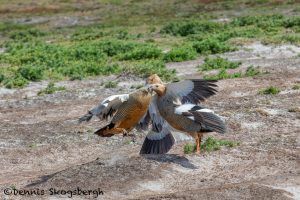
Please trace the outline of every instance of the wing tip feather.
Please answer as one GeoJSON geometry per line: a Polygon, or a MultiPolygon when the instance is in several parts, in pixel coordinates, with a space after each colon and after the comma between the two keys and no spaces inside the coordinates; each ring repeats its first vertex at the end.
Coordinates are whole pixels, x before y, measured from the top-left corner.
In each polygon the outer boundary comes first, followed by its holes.
{"type": "Polygon", "coordinates": [[[159,140],[150,140],[147,136],[144,141],[144,142],[140,151],[140,154],[164,154],[168,152],[171,149],[175,142],[175,140],[170,131],[166,136],[159,140]]]}

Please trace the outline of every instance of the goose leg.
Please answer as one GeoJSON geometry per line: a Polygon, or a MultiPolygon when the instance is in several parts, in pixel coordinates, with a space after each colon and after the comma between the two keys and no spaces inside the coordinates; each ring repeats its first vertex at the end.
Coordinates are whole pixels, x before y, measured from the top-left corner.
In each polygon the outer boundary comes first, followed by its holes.
{"type": "Polygon", "coordinates": [[[201,147],[201,143],[203,134],[202,133],[198,133],[196,139],[196,153],[199,154],[200,154],[201,147]]]}
{"type": "Polygon", "coordinates": [[[198,135],[197,134],[196,141],[196,154],[200,154],[200,140],[198,135]]]}

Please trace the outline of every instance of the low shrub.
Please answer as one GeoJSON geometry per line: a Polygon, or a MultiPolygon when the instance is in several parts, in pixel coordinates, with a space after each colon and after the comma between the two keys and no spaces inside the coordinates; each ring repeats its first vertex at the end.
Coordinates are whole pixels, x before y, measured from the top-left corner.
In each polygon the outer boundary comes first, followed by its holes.
{"type": "Polygon", "coordinates": [[[22,66],[18,69],[18,73],[23,77],[28,80],[33,81],[37,81],[42,80],[43,76],[43,71],[44,69],[38,66],[30,65],[26,65],[22,66]]]}
{"type": "Polygon", "coordinates": [[[146,45],[138,47],[130,51],[120,55],[119,56],[118,58],[121,60],[135,60],[148,59],[152,59],[160,57],[162,53],[160,49],[159,49],[155,46],[149,45],[146,45]]]}
{"type": "Polygon", "coordinates": [[[116,81],[109,81],[105,83],[104,86],[106,88],[116,88],[118,84],[118,82],[116,81]]]}
{"type": "Polygon", "coordinates": [[[59,87],[55,86],[56,85],[52,82],[50,82],[45,89],[39,91],[38,94],[39,95],[52,94],[58,91],[62,91],[66,89],[66,88],[62,86],[57,86],[59,87]]]}
{"type": "Polygon", "coordinates": [[[240,78],[242,77],[242,73],[240,72],[236,72],[232,74],[227,73],[226,69],[221,69],[221,70],[218,74],[214,75],[205,75],[203,78],[206,80],[218,80],[227,79],[240,78]]]}
{"type": "MultiPolygon", "coordinates": [[[[208,152],[219,150],[220,150],[222,146],[228,147],[231,148],[240,145],[240,142],[233,141],[229,140],[217,139],[211,136],[209,136],[201,145],[201,150],[208,152]]],[[[193,144],[189,143],[184,146],[184,152],[185,154],[189,154],[195,152],[196,150],[196,144],[193,144]]]]}
{"type": "Polygon", "coordinates": [[[176,73],[176,71],[174,70],[167,69],[164,62],[160,60],[145,60],[147,61],[142,61],[134,63],[135,64],[130,64],[130,66],[124,67],[124,70],[129,71],[127,72],[132,73],[145,78],[153,74],[158,74],[162,80],[167,81],[172,81],[177,80],[176,73]]]}
{"type": "Polygon", "coordinates": [[[8,78],[4,79],[3,83],[5,87],[10,89],[13,88],[18,88],[26,86],[29,83],[28,80],[21,76],[17,74],[12,77],[13,78],[8,78]]]}
{"type": "Polygon", "coordinates": [[[199,67],[202,71],[207,71],[215,69],[233,69],[238,68],[241,64],[241,62],[238,62],[230,61],[227,59],[225,59],[220,57],[212,58],[206,57],[204,61],[205,63],[199,67]]]}
{"type": "Polygon", "coordinates": [[[27,30],[22,30],[16,31],[10,34],[9,37],[14,40],[18,40],[24,42],[26,42],[34,39],[38,37],[45,36],[46,34],[47,33],[37,29],[25,29],[27,30]]]}
{"type": "Polygon", "coordinates": [[[183,46],[181,47],[176,47],[172,49],[164,55],[163,59],[167,62],[179,62],[188,60],[192,60],[196,58],[197,57],[197,53],[194,48],[193,48],[189,46],[183,46]]]}
{"type": "Polygon", "coordinates": [[[225,53],[223,52],[233,51],[237,49],[228,45],[223,42],[221,42],[218,40],[213,38],[209,38],[198,42],[194,42],[192,46],[193,46],[198,53],[207,55],[208,54],[225,53]]]}
{"type": "Polygon", "coordinates": [[[224,30],[224,25],[220,23],[209,21],[187,21],[185,22],[172,22],[164,26],[163,27],[160,31],[160,33],[164,33],[169,34],[176,36],[185,36],[193,34],[202,33],[211,33],[218,32],[222,30],[224,30]]]}
{"type": "Polygon", "coordinates": [[[254,66],[249,66],[246,71],[244,75],[246,77],[251,77],[261,74],[261,71],[253,67],[254,66]]]}
{"type": "Polygon", "coordinates": [[[258,94],[271,95],[275,95],[279,93],[280,93],[280,89],[276,87],[272,86],[269,86],[269,87],[262,89],[258,92],[258,94]]]}

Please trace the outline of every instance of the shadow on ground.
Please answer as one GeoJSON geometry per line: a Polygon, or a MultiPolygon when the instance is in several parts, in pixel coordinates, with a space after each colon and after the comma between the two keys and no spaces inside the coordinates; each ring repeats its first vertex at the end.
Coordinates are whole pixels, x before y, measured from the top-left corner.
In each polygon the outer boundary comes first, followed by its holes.
{"type": "Polygon", "coordinates": [[[182,167],[190,169],[197,169],[197,167],[191,163],[190,162],[188,159],[183,156],[181,156],[174,154],[167,154],[163,155],[143,155],[143,157],[149,160],[154,160],[158,162],[167,163],[173,163],[182,167]]]}

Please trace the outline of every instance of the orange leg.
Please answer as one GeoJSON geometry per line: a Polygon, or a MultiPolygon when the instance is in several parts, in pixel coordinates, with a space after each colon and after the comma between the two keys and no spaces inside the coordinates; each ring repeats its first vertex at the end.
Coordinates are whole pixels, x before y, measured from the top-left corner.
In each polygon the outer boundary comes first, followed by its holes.
{"type": "Polygon", "coordinates": [[[198,133],[196,139],[196,153],[199,154],[200,154],[201,147],[201,143],[203,134],[202,133],[198,133]]]}
{"type": "Polygon", "coordinates": [[[199,137],[197,137],[196,140],[196,153],[199,154],[200,154],[200,146],[199,137]]]}

